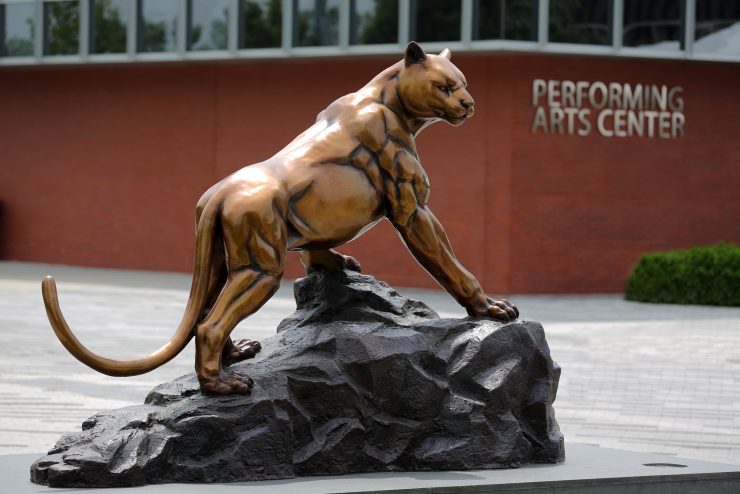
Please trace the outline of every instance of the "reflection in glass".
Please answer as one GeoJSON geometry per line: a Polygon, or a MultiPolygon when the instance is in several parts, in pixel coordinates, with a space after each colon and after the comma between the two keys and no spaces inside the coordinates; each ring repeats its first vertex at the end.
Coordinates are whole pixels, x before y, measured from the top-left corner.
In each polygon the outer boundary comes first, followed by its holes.
{"type": "Polygon", "coordinates": [[[740,53],[740,0],[696,0],[696,18],[694,52],[706,53],[735,54],[740,53]]]}
{"type": "Polygon", "coordinates": [[[294,46],[329,46],[338,44],[339,5],[341,0],[295,0],[294,17],[294,46]]]}
{"type": "Polygon", "coordinates": [[[241,5],[240,42],[240,48],[261,48],[280,47],[282,43],[282,0],[243,0],[241,5]]]}
{"type": "Polygon", "coordinates": [[[45,2],[43,7],[44,29],[44,55],[74,55],[79,53],[79,1],[62,1],[60,2],[45,2]]]}
{"type": "Polygon", "coordinates": [[[422,42],[445,41],[459,41],[461,37],[461,0],[411,0],[411,20],[410,39],[422,42]]]}
{"type": "Polygon", "coordinates": [[[127,28],[131,14],[129,0],[94,0],[91,18],[91,53],[125,53],[127,49],[127,28]]]}
{"type": "Polygon", "coordinates": [[[624,0],[623,42],[623,46],[646,48],[670,51],[683,49],[682,19],[684,0],[666,0],[656,1],[634,0],[624,0]]]}
{"type": "Polygon", "coordinates": [[[189,50],[227,50],[228,34],[229,0],[191,0],[190,6],[190,24],[188,36],[189,50]]]}
{"type": "Polygon", "coordinates": [[[145,52],[175,51],[177,46],[177,30],[178,0],[139,0],[139,22],[138,51],[145,52]]]}
{"type": "Polygon", "coordinates": [[[398,20],[399,4],[398,0],[353,0],[351,7],[351,27],[350,40],[351,44],[364,44],[397,43],[398,39],[398,20]]]}
{"type": "Polygon", "coordinates": [[[611,45],[611,22],[612,0],[550,0],[549,17],[549,42],[604,45],[611,45]]]}
{"type": "Polygon", "coordinates": [[[537,11],[536,4],[537,0],[475,0],[473,6],[473,39],[503,39],[532,41],[536,40],[537,11]]]}
{"type": "Polygon", "coordinates": [[[32,56],[34,52],[35,27],[34,22],[34,3],[10,3],[12,4],[0,5],[0,56],[7,56],[11,57],[20,56],[32,56]]]}

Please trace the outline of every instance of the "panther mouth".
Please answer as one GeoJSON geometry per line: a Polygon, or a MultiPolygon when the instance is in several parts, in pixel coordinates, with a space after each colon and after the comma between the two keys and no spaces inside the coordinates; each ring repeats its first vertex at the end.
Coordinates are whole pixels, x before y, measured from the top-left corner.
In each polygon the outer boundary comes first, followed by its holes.
{"type": "Polygon", "coordinates": [[[439,113],[439,117],[451,123],[459,124],[465,122],[469,118],[470,114],[466,113],[459,115],[455,115],[444,112],[439,113]]]}
{"type": "Polygon", "coordinates": [[[454,123],[461,123],[465,121],[470,117],[471,117],[473,113],[472,109],[460,115],[456,115],[446,112],[438,112],[439,117],[449,122],[454,123]]]}

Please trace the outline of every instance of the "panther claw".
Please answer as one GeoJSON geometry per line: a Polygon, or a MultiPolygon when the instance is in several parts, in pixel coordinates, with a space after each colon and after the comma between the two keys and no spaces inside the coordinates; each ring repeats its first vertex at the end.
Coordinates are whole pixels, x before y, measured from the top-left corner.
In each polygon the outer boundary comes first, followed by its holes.
{"type": "Polygon", "coordinates": [[[222,364],[226,366],[254,357],[261,349],[261,344],[257,341],[246,339],[241,339],[235,342],[229,339],[222,353],[222,364]]]}

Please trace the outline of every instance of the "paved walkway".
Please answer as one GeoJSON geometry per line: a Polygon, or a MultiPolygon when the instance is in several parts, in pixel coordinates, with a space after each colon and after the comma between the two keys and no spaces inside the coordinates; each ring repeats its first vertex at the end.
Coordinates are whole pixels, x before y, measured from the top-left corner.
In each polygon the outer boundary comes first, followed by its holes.
{"type": "MultiPolygon", "coordinates": [[[[511,296],[525,318],[543,321],[554,359],[564,368],[555,407],[556,415],[568,442],[578,442],[635,451],[657,452],[740,465],[740,308],[660,305],[630,303],[616,296],[511,296]]],[[[149,388],[192,370],[193,345],[170,363],[152,373],[132,378],[113,378],[96,373],[71,357],[57,340],[47,322],[40,294],[40,281],[46,273],[56,276],[64,315],[82,342],[96,352],[116,358],[131,358],[148,354],[169,338],[183,311],[189,287],[189,275],[105,270],[0,261],[0,454],[38,452],[49,449],[62,433],[78,429],[84,419],[102,409],[141,403],[149,388]]],[[[285,283],[269,303],[235,330],[235,337],[265,338],[273,334],[277,323],[294,310],[291,283],[285,283]]],[[[443,316],[459,317],[465,314],[446,293],[401,288],[403,294],[425,301],[443,316]]]]}

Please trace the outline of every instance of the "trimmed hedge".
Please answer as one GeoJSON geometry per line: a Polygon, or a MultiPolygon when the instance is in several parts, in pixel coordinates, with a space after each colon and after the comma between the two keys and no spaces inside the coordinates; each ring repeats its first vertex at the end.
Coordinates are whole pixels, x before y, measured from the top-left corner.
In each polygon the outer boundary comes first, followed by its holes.
{"type": "Polygon", "coordinates": [[[740,306],[740,247],[736,245],[721,243],[716,245],[664,252],[643,254],[638,261],[629,279],[625,299],[644,302],[733,306],[740,306]]]}

